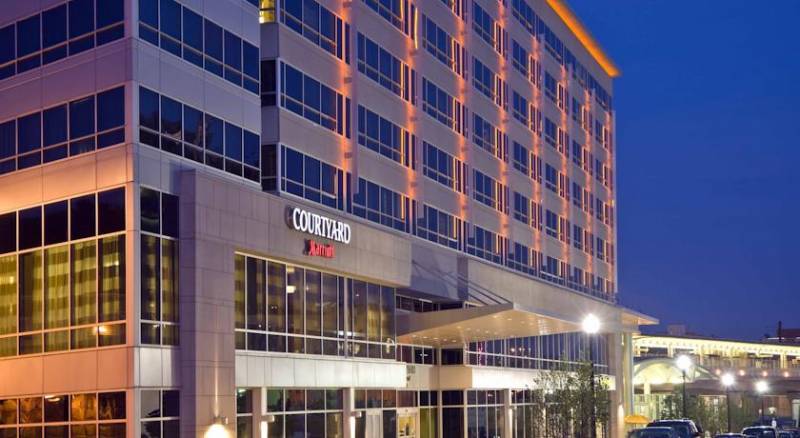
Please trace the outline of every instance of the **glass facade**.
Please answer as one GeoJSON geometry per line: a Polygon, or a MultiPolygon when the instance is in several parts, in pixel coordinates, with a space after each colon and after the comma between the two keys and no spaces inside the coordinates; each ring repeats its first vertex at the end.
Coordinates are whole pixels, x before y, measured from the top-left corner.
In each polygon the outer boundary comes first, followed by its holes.
{"type": "Polygon", "coordinates": [[[208,72],[218,76],[252,93],[259,94],[259,52],[258,47],[245,41],[239,36],[227,30],[174,0],[139,0],[139,34],[140,38],[208,72]]]}
{"type": "Polygon", "coordinates": [[[337,356],[395,359],[395,292],[394,288],[241,254],[235,256],[235,301],[236,349],[246,350],[297,353],[337,356]]]}
{"type": "Polygon", "coordinates": [[[226,121],[143,87],[139,87],[139,139],[142,143],[188,159],[256,182],[260,181],[260,139],[258,134],[226,121]]]}
{"type": "Polygon", "coordinates": [[[111,346],[125,343],[126,296],[125,285],[125,189],[120,188],[0,215],[0,239],[6,243],[0,258],[0,357],[54,352],[68,350],[111,346]]]}
{"type": "Polygon", "coordinates": [[[87,96],[6,121],[0,122],[0,174],[7,173],[32,167],[123,143],[125,139],[124,129],[125,113],[124,87],[118,87],[87,96]]]}
{"type": "Polygon", "coordinates": [[[177,346],[179,342],[178,305],[178,197],[143,187],[140,192],[141,244],[140,248],[141,272],[141,344],[147,344],[177,346]]]}
{"type": "Polygon", "coordinates": [[[0,399],[0,436],[4,438],[65,437],[96,438],[118,438],[126,435],[126,392],[114,392],[57,394],[40,397],[33,397],[0,399]]]}
{"type": "Polygon", "coordinates": [[[46,65],[122,38],[124,31],[124,0],[71,0],[0,28],[0,80],[46,65]]]}

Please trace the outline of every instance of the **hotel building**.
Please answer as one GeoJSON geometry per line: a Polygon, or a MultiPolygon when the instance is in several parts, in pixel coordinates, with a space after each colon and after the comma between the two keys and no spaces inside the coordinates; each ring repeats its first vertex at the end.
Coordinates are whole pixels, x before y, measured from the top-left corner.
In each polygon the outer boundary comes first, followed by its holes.
{"type": "Polygon", "coordinates": [[[615,142],[612,80],[619,72],[562,0],[13,0],[0,8],[0,437],[298,437],[530,437],[541,414],[529,402],[538,374],[588,358],[609,384],[613,418],[601,430],[614,437],[633,400],[626,390],[632,332],[651,319],[617,305],[615,142]],[[603,322],[600,334],[581,334],[581,320],[592,313],[603,322]]]}

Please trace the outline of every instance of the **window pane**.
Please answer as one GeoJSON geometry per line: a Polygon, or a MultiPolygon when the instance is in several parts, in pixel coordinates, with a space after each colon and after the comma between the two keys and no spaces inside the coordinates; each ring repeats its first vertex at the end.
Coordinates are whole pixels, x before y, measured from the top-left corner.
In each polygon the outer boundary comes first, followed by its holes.
{"type": "Polygon", "coordinates": [[[259,76],[259,61],[260,57],[258,48],[257,47],[246,42],[243,42],[243,72],[247,75],[257,79],[259,76]]]}
{"type": "Polygon", "coordinates": [[[169,322],[178,322],[178,273],[177,269],[178,263],[178,249],[176,240],[162,239],[161,275],[162,277],[162,300],[161,298],[162,311],[161,320],[169,322]]]}
{"type": "Polygon", "coordinates": [[[160,320],[160,301],[159,297],[160,285],[160,255],[159,240],[156,236],[142,235],[141,246],[141,318],[145,320],[157,321],[160,320]]]}
{"type": "Polygon", "coordinates": [[[161,25],[160,30],[170,36],[180,41],[181,37],[181,6],[175,0],[161,0],[160,5],[161,25]]]}
{"type": "Polygon", "coordinates": [[[71,239],[79,239],[89,237],[95,235],[95,195],[89,195],[70,200],[71,220],[71,239]]]}
{"type": "Polygon", "coordinates": [[[68,201],[63,201],[43,206],[45,219],[44,223],[45,229],[45,245],[60,243],[68,240],[68,201]]]}
{"type": "Polygon", "coordinates": [[[229,123],[225,123],[225,155],[229,158],[239,161],[242,161],[242,129],[229,123]]]}
{"type": "Polygon", "coordinates": [[[157,29],[159,25],[158,14],[158,0],[139,0],[139,20],[157,29]]]}
{"type": "Polygon", "coordinates": [[[42,214],[40,206],[30,209],[19,211],[19,244],[20,250],[42,246],[42,214]]]}
{"type": "Polygon", "coordinates": [[[160,234],[161,231],[160,220],[160,195],[157,191],[142,187],[140,194],[141,225],[142,231],[160,234]]]}
{"type": "Polygon", "coordinates": [[[208,150],[221,154],[223,153],[223,128],[224,124],[221,120],[209,115],[205,115],[207,131],[206,132],[205,145],[208,150]]]}
{"type": "MultiPolygon", "coordinates": [[[[179,391],[175,390],[165,390],[162,394],[162,417],[178,417],[179,415],[180,398],[179,391]]],[[[179,436],[177,435],[165,435],[166,436],[179,436]]]]}
{"type": "MultiPolygon", "coordinates": [[[[125,235],[103,238],[100,243],[100,293],[98,298],[99,314],[99,322],[125,320],[125,307],[126,303],[125,296],[125,235]]],[[[105,334],[99,331],[101,335],[105,334]]]]}
{"type": "Polygon", "coordinates": [[[203,48],[203,38],[202,17],[187,8],[183,8],[183,42],[188,45],[202,52],[203,48]]]}
{"type": "Polygon", "coordinates": [[[90,96],[76,101],[70,102],[70,111],[69,115],[70,127],[70,139],[76,139],[91,134],[95,132],[94,96],[90,96]]]}
{"type": "Polygon", "coordinates": [[[46,48],[57,44],[66,41],[67,33],[67,6],[64,4],[43,12],[42,19],[43,47],[46,48]]]}
{"type": "Polygon", "coordinates": [[[254,330],[266,330],[266,286],[265,282],[266,278],[266,264],[263,260],[259,260],[252,258],[247,258],[246,266],[247,328],[254,330]]]}
{"type": "Polygon", "coordinates": [[[15,42],[15,24],[10,25],[0,29],[0,64],[10,61],[16,57],[15,42]]]}
{"type": "Polygon", "coordinates": [[[234,68],[235,70],[240,71],[242,66],[242,40],[237,36],[226,31],[224,34],[225,38],[225,64],[230,67],[234,68]]]}
{"type": "Polygon", "coordinates": [[[270,262],[268,265],[268,308],[269,312],[268,319],[268,330],[276,332],[285,332],[286,328],[285,323],[285,295],[286,291],[285,274],[286,269],[285,265],[270,262]]]}
{"type": "Polygon", "coordinates": [[[72,244],[72,251],[71,270],[72,274],[71,285],[71,319],[72,325],[92,324],[96,322],[96,289],[97,258],[95,241],[72,244]]]}
{"type": "MultiPolygon", "coordinates": [[[[98,416],[99,420],[125,419],[125,392],[112,392],[110,393],[99,393],[99,414],[98,416]]],[[[121,435],[113,435],[117,437],[121,435]]]]}
{"type": "Polygon", "coordinates": [[[94,2],[91,0],[72,0],[69,4],[69,31],[70,39],[90,32],[94,30],[94,2]]]}
{"type": "Polygon", "coordinates": [[[78,394],[70,396],[71,417],[72,421],[89,421],[97,419],[97,398],[95,394],[78,394]]]}
{"type": "Polygon", "coordinates": [[[201,147],[203,146],[203,113],[195,109],[188,106],[184,106],[183,122],[184,134],[184,140],[189,143],[201,147]]]}
{"type": "Polygon", "coordinates": [[[162,207],[161,211],[162,225],[162,229],[161,234],[176,238],[178,238],[178,220],[179,214],[178,209],[179,207],[178,202],[179,200],[177,196],[164,193],[162,195],[162,207]]]}
{"type": "Polygon", "coordinates": [[[16,154],[16,120],[12,120],[8,122],[0,124],[0,158],[5,158],[13,156],[16,154]]]}
{"type": "Polygon", "coordinates": [[[140,87],[139,92],[139,119],[140,125],[155,131],[159,131],[159,122],[160,118],[159,113],[159,96],[154,92],[140,87]]]}
{"type": "Polygon", "coordinates": [[[260,159],[260,141],[258,135],[246,130],[244,132],[244,162],[249,165],[255,167],[259,167],[260,159]]]}
{"type": "Polygon", "coordinates": [[[19,401],[19,409],[20,413],[19,417],[20,423],[24,424],[37,423],[41,423],[43,418],[42,411],[42,397],[33,397],[31,398],[21,398],[19,401]]]}
{"type": "Polygon", "coordinates": [[[106,234],[125,230],[125,188],[119,188],[113,190],[105,191],[98,194],[98,222],[99,234],[106,234]]]}
{"type": "Polygon", "coordinates": [[[19,255],[19,307],[19,330],[23,332],[27,331],[38,330],[42,328],[42,258],[40,250],[24,254],[19,255]]]}
{"type": "Polygon", "coordinates": [[[54,145],[66,141],[67,137],[67,107],[65,104],[60,106],[48,109],[43,112],[43,127],[44,147],[54,145]]]}
{"type": "Polygon", "coordinates": [[[141,418],[157,418],[161,417],[161,395],[159,390],[142,390],[141,395],[141,418]]]}
{"type": "Polygon", "coordinates": [[[40,50],[40,17],[38,14],[27,19],[19,21],[17,24],[17,57],[22,57],[40,50]]]}
{"type": "Polygon", "coordinates": [[[125,121],[124,87],[119,87],[98,94],[98,118],[97,123],[98,131],[104,131],[113,128],[123,126],[125,121]]]}
{"type": "Polygon", "coordinates": [[[69,245],[61,246],[47,249],[44,254],[45,271],[44,310],[45,314],[44,323],[44,328],[49,328],[66,327],[69,323],[69,245]]]}
{"type": "Polygon", "coordinates": [[[205,53],[215,59],[221,62],[223,59],[223,47],[222,28],[207,20],[205,20],[205,53]]]}
{"type": "Polygon", "coordinates": [[[22,154],[23,153],[39,149],[41,148],[41,113],[37,113],[18,118],[18,153],[22,154]]]}
{"type": "Polygon", "coordinates": [[[180,140],[181,138],[182,110],[182,106],[179,102],[161,95],[161,132],[175,139],[180,140]]]}
{"type": "MultiPolygon", "coordinates": [[[[16,256],[12,256],[0,257],[0,334],[7,334],[16,332],[17,324],[17,280],[17,269],[16,256]]],[[[2,349],[0,349],[0,355],[3,355],[2,349]]],[[[0,411],[2,411],[2,405],[0,402],[0,411]]]]}
{"type": "MultiPolygon", "coordinates": [[[[67,395],[56,395],[54,396],[45,396],[44,401],[44,422],[63,422],[68,421],[68,399],[67,395]]],[[[49,433],[45,436],[51,436],[49,433]]],[[[61,435],[53,435],[57,437],[61,435]]]]}
{"type": "Polygon", "coordinates": [[[102,28],[111,24],[123,21],[124,17],[124,4],[123,0],[97,0],[97,28],[102,28]]]}

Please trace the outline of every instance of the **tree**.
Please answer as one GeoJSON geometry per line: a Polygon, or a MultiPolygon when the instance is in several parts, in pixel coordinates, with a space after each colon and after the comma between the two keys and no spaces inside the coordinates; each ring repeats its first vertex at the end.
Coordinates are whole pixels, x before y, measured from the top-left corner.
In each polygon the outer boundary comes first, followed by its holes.
{"type": "Polygon", "coordinates": [[[573,366],[560,365],[550,370],[542,371],[535,380],[533,399],[534,411],[540,415],[533,423],[533,436],[548,438],[562,438],[566,436],[578,438],[591,438],[592,407],[594,406],[596,422],[600,430],[606,430],[610,417],[610,400],[608,392],[608,382],[600,376],[592,373],[592,366],[590,362],[585,361],[573,366]],[[594,393],[592,393],[592,379],[593,375],[595,380],[594,393]]]}

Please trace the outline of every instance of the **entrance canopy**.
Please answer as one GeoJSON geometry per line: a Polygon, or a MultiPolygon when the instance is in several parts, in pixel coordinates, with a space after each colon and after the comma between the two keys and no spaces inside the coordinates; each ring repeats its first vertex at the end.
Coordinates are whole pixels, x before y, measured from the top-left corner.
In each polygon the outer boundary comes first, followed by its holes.
{"type": "Polygon", "coordinates": [[[581,331],[581,322],[571,321],[563,317],[538,310],[528,309],[516,303],[503,303],[485,306],[398,315],[398,343],[404,343],[437,346],[456,345],[479,341],[581,331]]]}

